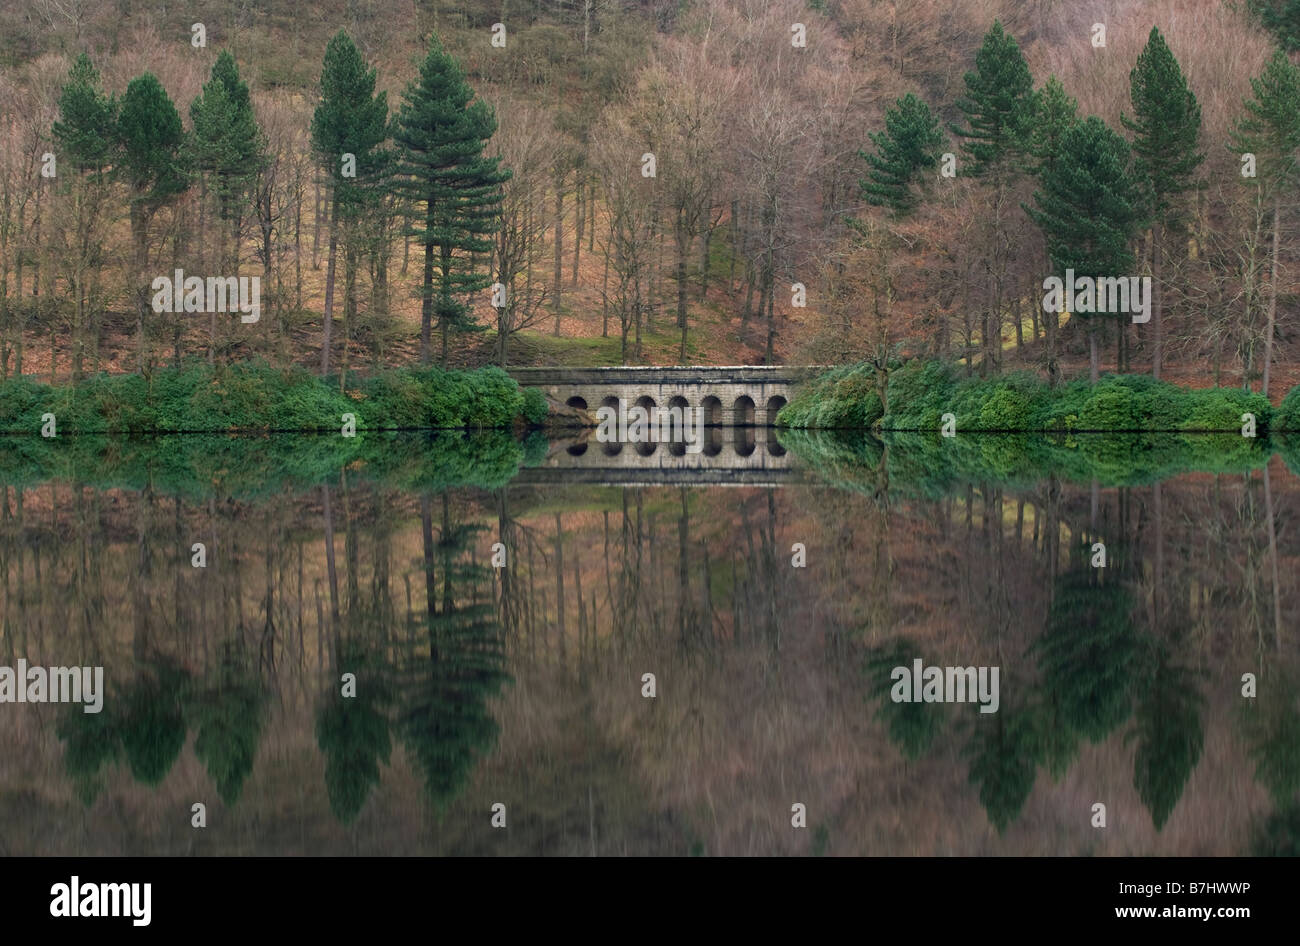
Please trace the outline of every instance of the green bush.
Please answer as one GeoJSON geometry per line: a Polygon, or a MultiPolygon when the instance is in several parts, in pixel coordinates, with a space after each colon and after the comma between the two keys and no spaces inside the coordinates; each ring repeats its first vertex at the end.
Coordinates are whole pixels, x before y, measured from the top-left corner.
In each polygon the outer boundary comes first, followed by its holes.
{"type": "Polygon", "coordinates": [[[51,388],[22,377],[0,382],[0,432],[34,434],[40,431],[42,414],[54,413],[59,434],[212,433],[238,431],[339,431],[344,413],[355,414],[358,430],[417,428],[509,428],[521,417],[537,424],[545,415],[545,401],[537,391],[527,396],[509,376],[496,367],[467,372],[426,369],[389,370],[364,379],[349,378],[348,391],[340,391],[338,377],[323,379],[301,368],[272,366],[261,360],[214,367],[192,362],[179,369],[162,370],[147,378],[140,375],[95,375],[77,384],[51,388]]]}

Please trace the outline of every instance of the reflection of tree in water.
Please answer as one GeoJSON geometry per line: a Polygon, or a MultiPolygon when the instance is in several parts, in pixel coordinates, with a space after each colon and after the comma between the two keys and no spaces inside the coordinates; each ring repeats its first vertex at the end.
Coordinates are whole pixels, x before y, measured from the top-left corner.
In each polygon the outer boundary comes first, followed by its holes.
{"type": "Polygon", "coordinates": [[[1193,673],[1173,663],[1172,649],[1162,641],[1153,645],[1152,671],[1138,703],[1136,727],[1125,739],[1137,739],[1134,767],[1134,785],[1151,814],[1156,830],[1161,829],[1174,809],[1199,758],[1203,747],[1203,734],[1200,716],[1203,699],[1193,673]]]}
{"type": "Polygon", "coordinates": [[[81,704],[68,704],[56,725],[57,737],[65,743],[64,762],[66,772],[75,785],[78,797],[87,806],[91,805],[103,787],[99,774],[103,768],[120,757],[122,749],[108,699],[99,713],[86,714],[81,704]]]}
{"type": "Polygon", "coordinates": [[[997,713],[979,714],[972,737],[965,747],[965,753],[970,758],[969,781],[979,787],[979,796],[990,820],[1000,833],[1018,816],[1032,790],[1036,775],[1036,726],[1032,713],[1005,705],[1005,697],[997,713]]]}
{"type": "Polygon", "coordinates": [[[390,673],[381,648],[357,639],[345,639],[338,644],[339,662],[316,718],[316,740],[326,760],[325,781],[332,813],[343,823],[349,823],[357,817],[370,793],[380,780],[379,763],[389,764],[391,752],[390,726],[388,709],[392,701],[390,673]],[[342,697],[339,679],[342,672],[352,672],[356,678],[356,697],[342,697]]]}
{"type": "Polygon", "coordinates": [[[1257,699],[1244,701],[1243,712],[1246,739],[1255,768],[1254,777],[1268,792],[1276,805],[1285,806],[1295,801],[1300,788],[1300,694],[1294,672],[1263,676],[1259,682],[1259,693],[1257,699]]]}
{"type": "Polygon", "coordinates": [[[168,661],[153,658],[141,673],[118,694],[106,695],[101,713],[87,715],[80,704],[72,704],[57,724],[57,734],[65,743],[65,769],[76,785],[82,801],[89,805],[100,791],[99,773],[107,763],[124,756],[135,779],[145,785],[156,786],[166,777],[184,745],[187,733],[185,706],[190,681],[187,671],[168,661]]]}
{"type": "Polygon", "coordinates": [[[864,667],[868,679],[869,695],[877,699],[880,704],[875,716],[885,725],[888,738],[908,759],[916,760],[928,752],[936,736],[943,729],[942,705],[919,702],[896,702],[891,698],[892,670],[900,666],[910,669],[913,660],[922,655],[916,645],[906,638],[899,638],[884,645],[872,649],[868,652],[864,667]]]}
{"type": "Polygon", "coordinates": [[[237,802],[246,779],[251,772],[264,725],[266,693],[253,667],[248,653],[241,644],[228,644],[223,650],[214,678],[198,696],[193,705],[192,716],[197,735],[194,748],[196,757],[204,764],[223,802],[229,806],[237,802]]]}
{"type": "Polygon", "coordinates": [[[1046,630],[1035,646],[1045,694],[1061,722],[1096,744],[1104,739],[1129,718],[1132,712],[1132,676],[1140,645],[1132,622],[1133,598],[1122,582],[1109,576],[1104,581],[1101,573],[1111,570],[1090,567],[1087,546],[1082,546],[1076,555],[1073,567],[1057,577],[1046,630]]]}
{"type": "Polygon", "coordinates": [[[504,646],[494,612],[491,571],[488,565],[467,559],[475,537],[484,526],[455,524],[451,521],[449,497],[442,494],[442,526],[436,546],[431,546],[430,501],[423,498],[425,560],[431,569],[426,623],[427,652],[423,641],[413,640],[398,669],[399,703],[397,729],[430,798],[440,808],[447,805],[467,779],[479,755],[494,745],[499,728],[485,704],[509,678],[504,670],[504,646]],[[436,574],[432,573],[435,552],[438,564],[436,574]]]}
{"type": "Polygon", "coordinates": [[[1275,811],[1256,827],[1249,851],[1253,856],[1270,857],[1275,856],[1300,857],[1300,803],[1292,802],[1284,808],[1275,811]]]}
{"type": "Polygon", "coordinates": [[[137,677],[126,689],[120,700],[124,707],[118,728],[125,756],[134,777],[143,784],[156,786],[166,777],[185,743],[187,731],[184,708],[189,679],[188,673],[177,666],[160,661],[154,664],[154,673],[137,677]]]}

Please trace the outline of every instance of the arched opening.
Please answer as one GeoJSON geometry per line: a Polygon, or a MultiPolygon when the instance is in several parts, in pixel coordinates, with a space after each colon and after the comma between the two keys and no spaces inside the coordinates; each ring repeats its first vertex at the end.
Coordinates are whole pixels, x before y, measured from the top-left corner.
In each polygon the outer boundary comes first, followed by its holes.
{"type": "Polygon", "coordinates": [[[566,449],[568,454],[574,456],[581,456],[586,453],[588,446],[586,441],[570,444],[566,449]]]}
{"type": "Polygon", "coordinates": [[[723,428],[716,426],[706,427],[704,435],[705,439],[703,450],[704,456],[714,457],[718,456],[722,451],[724,444],[724,432],[723,428]]]}
{"type": "Polygon", "coordinates": [[[613,457],[619,455],[623,448],[623,443],[614,441],[602,443],[603,451],[606,456],[613,457]]]}
{"type": "Polygon", "coordinates": [[[743,395],[736,400],[733,411],[733,426],[754,426],[756,412],[755,403],[750,397],[743,395]]]}
{"type": "Polygon", "coordinates": [[[753,426],[734,427],[734,448],[737,455],[741,457],[751,456],[756,450],[756,432],[753,426]]]}
{"type": "Polygon", "coordinates": [[[688,432],[694,425],[688,400],[684,396],[676,395],[669,400],[667,410],[660,419],[660,439],[671,443],[684,442],[688,432]]]}
{"type": "Polygon", "coordinates": [[[601,400],[600,408],[609,408],[614,412],[614,416],[617,417],[619,406],[619,398],[612,396],[607,396],[601,400]]]}
{"type": "Polygon", "coordinates": [[[650,440],[650,442],[638,442],[636,445],[636,452],[643,457],[648,457],[654,454],[659,444],[650,440]]]}
{"type": "Polygon", "coordinates": [[[768,432],[766,440],[766,449],[769,455],[775,457],[780,457],[786,455],[787,451],[785,447],[780,443],[776,431],[773,430],[768,432]]]}
{"type": "Polygon", "coordinates": [[[710,395],[704,398],[701,404],[701,410],[703,413],[703,423],[707,426],[720,426],[722,423],[722,402],[716,396],[710,395]]]}
{"type": "Polygon", "coordinates": [[[567,407],[585,411],[588,407],[586,399],[580,396],[575,395],[568,398],[566,402],[567,407]]]}
{"type": "Polygon", "coordinates": [[[770,427],[775,426],[778,412],[788,403],[785,397],[778,395],[774,395],[768,399],[765,409],[765,424],[770,427]]]}

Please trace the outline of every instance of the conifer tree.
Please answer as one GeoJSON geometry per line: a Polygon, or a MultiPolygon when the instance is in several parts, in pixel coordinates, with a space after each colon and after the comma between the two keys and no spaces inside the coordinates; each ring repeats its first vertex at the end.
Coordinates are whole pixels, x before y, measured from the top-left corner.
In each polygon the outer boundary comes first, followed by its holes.
{"type": "Polygon", "coordinates": [[[1032,158],[1032,171],[1039,177],[1051,172],[1059,154],[1062,135],[1078,120],[1077,112],[1078,106],[1077,100],[1069,95],[1058,78],[1052,74],[1042,88],[1035,93],[1033,106],[1034,116],[1027,150],[1032,158]]]}
{"type": "Polygon", "coordinates": [[[1154,296],[1151,327],[1153,338],[1153,377],[1161,376],[1163,296],[1161,274],[1167,233],[1178,233],[1186,219],[1186,194],[1196,188],[1195,172],[1205,155],[1197,149],[1201,120],[1201,110],[1175,59],[1157,28],[1153,27],[1146,45],[1131,73],[1131,99],[1134,109],[1134,119],[1121,115],[1121,123],[1134,134],[1133,149],[1135,175],[1144,193],[1147,213],[1153,226],[1151,246],[1154,296]]]}
{"type": "MultiPolygon", "coordinates": [[[[999,20],[994,22],[975,57],[975,70],[964,74],[965,96],[956,103],[966,119],[967,127],[952,124],[951,131],[963,140],[961,148],[967,159],[963,172],[989,181],[986,189],[976,193],[985,203],[977,211],[987,229],[979,238],[986,248],[981,266],[988,273],[987,297],[981,309],[981,375],[1000,364],[1002,352],[1002,326],[1007,300],[1021,295],[1007,288],[1017,250],[1017,235],[1024,227],[1019,213],[1012,213],[1007,191],[1023,168],[1021,159],[1029,143],[1034,104],[1033,81],[1028,66],[1014,37],[1005,32],[999,20]]],[[[1018,306],[1012,306],[1018,339],[1022,337],[1018,306]]]]}
{"type": "MultiPolygon", "coordinates": [[[[1077,277],[1113,276],[1130,271],[1135,261],[1129,243],[1141,215],[1140,194],[1132,176],[1130,151],[1127,142],[1096,116],[1075,123],[1062,135],[1058,160],[1049,173],[1042,175],[1041,188],[1034,193],[1035,208],[1024,208],[1044,233],[1049,256],[1059,276],[1071,268],[1077,277]]],[[[1090,377],[1095,384],[1099,374],[1095,315],[1089,315],[1090,377]]]]}
{"type": "MultiPolygon", "coordinates": [[[[357,219],[376,196],[375,184],[389,156],[379,147],[388,136],[389,128],[386,92],[375,93],[377,71],[369,67],[347,32],[340,30],[327,44],[321,78],[321,98],[311,122],[312,145],[329,173],[333,209],[329,216],[330,235],[326,280],[321,362],[322,375],[329,373],[337,249],[341,229],[346,232],[345,285],[352,286],[355,280],[357,219]]],[[[350,318],[352,299],[344,304],[350,318]]]]}
{"type": "Polygon", "coordinates": [[[1272,344],[1275,331],[1282,199],[1285,193],[1294,188],[1297,177],[1297,151],[1300,147],[1300,72],[1279,49],[1272,57],[1260,76],[1251,78],[1253,96],[1244,102],[1245,114],[1240,117],[1232,132],[1233,147],[1240,153],[1254,155],[1259,200],[1272,204],[1272,232],[1270,289],[1265,337],[1265,351],[1261,393],[1268,395],[1272,357],[1272,344]]]}
{"type": "Polygon", "coordinates": [[[458,64],[442,47],[435,35],[418,75],[406,88],[392,134],[398,150],[392,190],[409,206],[417,223],[407,232],[423,245],[421,363],[430,362],[430,331],[435,312],[442,339],[441,365],[446,366],[449,333],[476,330],[465,297],[491,285],[491,275],[475,265],[477,254],[490,258],[491,236],[498,226],[503,184],[511,173],[499,167],[500,157],[486,157],[483,149],[498,125],[491,107],[475,97],[458,64]]]}
{"type": "Polygon", "coordinates": [[[71,213],[64,218],[71,244],[66,273],[74,304],[71,336],[73,344],[72,377],[74,383],[82,379],[83,373],[86,325],[92,318],[90,297],[102,267],[105,220],[103,210],[109,189],[107,171],[113,162],[116,143],[117,101],[101,90],[99,73],[84,52],[74,63],[59,98],[59,118],[51,127],[66,169],[69,165],[75,173],[60,175],[60,192],[71,197],[71,213]]]}
{"type": "Polygon", "coordinates": [[[124,94],[117,126],[120,154],[117,169],[129,190],[131,231],[134,246],[133,289],[136,297],[139,370],[146,369],[146,327],[149,297],[146,273],[149,223],[155,213],[188,187],[189,178],[183,150],[185,138],[179,114],[160,82],[153,74],[147,72],[131,80],[124,94]]]}
{"type": "Polygon", "coordinates": [[[1000,21],[995,21],[976,55],[975,70],[964,74],[966,95],[956,103],[965,116],[968,127],[951,125],[953,133],[964,139],[961,148],[971,158],[967,170],[974,175],[982,175],[999,168],[1004,160],[1013,154],[1026,151],[1033,117],[1033,80],[1027,63],[1015,38],[1004,31],[1000,21]]]}
{"type": "Polygon", "coordinates": [[[937,122],[926,103],[911,92],[896,101],[894,106],[885,112],[885,132],[868,135],[876,148],[872,153],[858,152],[869,165],[868,178],[860,182],[863,196],[872,205],[889,207],[897,214],[906,214],[915,206],[916,198],[912,188],[923,170],[936,166],[943,137],[937,122]]]}

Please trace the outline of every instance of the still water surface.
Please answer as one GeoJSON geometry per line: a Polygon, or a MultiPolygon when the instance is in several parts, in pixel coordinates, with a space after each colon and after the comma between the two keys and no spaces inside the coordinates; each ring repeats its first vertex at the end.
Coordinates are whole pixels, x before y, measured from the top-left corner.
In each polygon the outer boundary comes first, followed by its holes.
{"type": "Polygon", "coordinates": [[[1244,854],[1294,844],[1300,769],[1297,639],[1300,484],[1280,460],[1243,475],[1186,474],[1148,485],[1110,488],[1049,477],[1016,487],[976,482],[923,492],[880,478],[858,488],[830,485],[763,431],[694,458],[667,449],[611,455],[595,444],[531,442],[525,463],[495,469],[501,446],[408,438],[420,471],[373,476],[359,463],[305,481],[257,468],[258,451],[305,455],[311,444],[255,445],[199,477],[179,476],[161,459],[117,477],[95,468],[9,482],[0,505],[0,664],[103,666],[104,710],[85,714],[79,705],[0,703],[0,854],[888,854],[1244,854]],[[891,700],[892,669],[923,665],[998,668],[998,707],[891,700]],[[206,805],[206,828],[192,826],[194,803],[206,805]],[[1243,697],[1243,674],[1255,675],[1257,696],[1243,697]]]}

